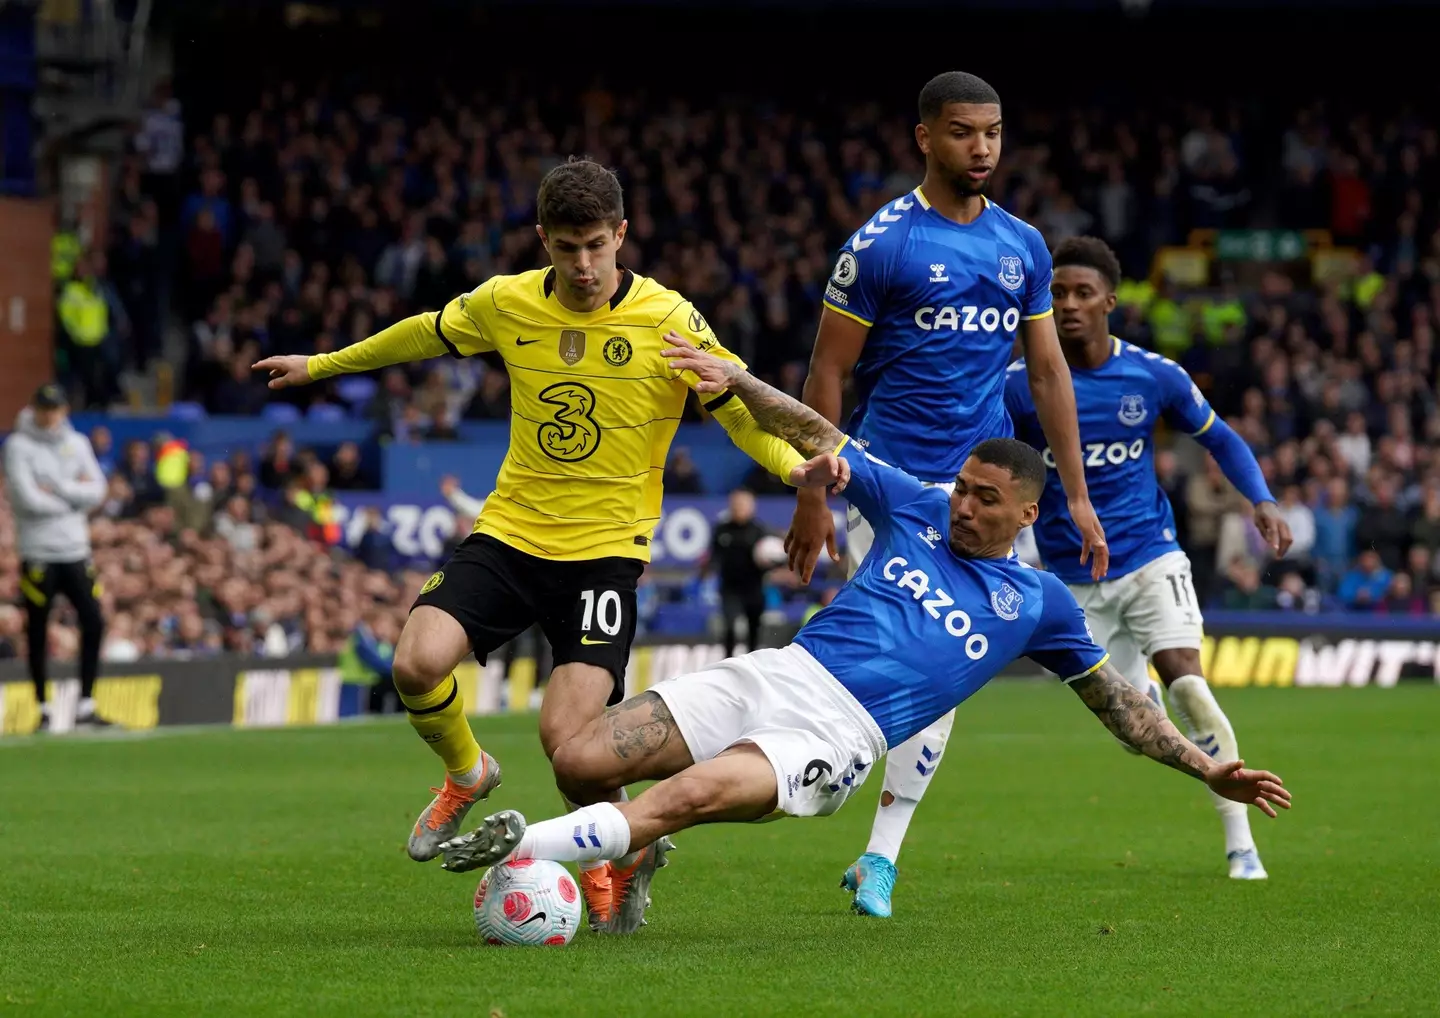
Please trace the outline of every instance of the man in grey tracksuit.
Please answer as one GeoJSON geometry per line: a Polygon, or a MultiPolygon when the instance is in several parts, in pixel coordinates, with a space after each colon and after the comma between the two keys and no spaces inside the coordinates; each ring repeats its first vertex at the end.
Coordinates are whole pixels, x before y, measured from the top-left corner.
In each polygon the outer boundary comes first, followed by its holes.
{"type": "Polygon", "coordinates": [[[64,594],[78,613],[81,635],[81,698],[76,714],[76,726],[98,727],[108,724],[97,715],[93,696],[104,629],[95,570],[92,564],[88,512],[103,501],[107,485],[89,441],[70,424],[66,395],[58,385],[48,384],[40,388],[29,406],[22,410],[4,449],[5,475],[16,526],[21,568],[20,587],[28,621],[29,667],[42,713],[41,729],[51,726],[50,704],[46,700],[48,618],[55,595],[64,594]]]}

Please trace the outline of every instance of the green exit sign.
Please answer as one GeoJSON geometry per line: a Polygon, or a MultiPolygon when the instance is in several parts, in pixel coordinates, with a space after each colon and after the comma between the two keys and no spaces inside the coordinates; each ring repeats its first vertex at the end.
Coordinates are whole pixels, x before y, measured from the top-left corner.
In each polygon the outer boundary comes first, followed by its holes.
{"type": "Polygon", "coordinates": [[[1297,231],[1278,231],[1252,230],[1248,231],[1220,231],[1216,237],[1215,250],[1217,259],[1227,261],[1282,262],[1302,259],[1307,255],[1308,247],[1304,235],[1297,231]]]}

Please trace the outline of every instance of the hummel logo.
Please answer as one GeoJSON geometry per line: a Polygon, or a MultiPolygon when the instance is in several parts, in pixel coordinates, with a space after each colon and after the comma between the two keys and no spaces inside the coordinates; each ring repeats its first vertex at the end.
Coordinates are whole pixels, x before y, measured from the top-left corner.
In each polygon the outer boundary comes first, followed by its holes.
{"type": "Polygon", "coordinates": [[[526,339],[517,336],[516,345],[521,346],[529,345],[541,341],[540,339],[526,339]]]}
{"type": "Polygon", "coordinates": [[[581,641],[582,645],[607,645],[612,641],[604,641],[591,639],[588,635],[582,635],[581,641]]]}
{"type": "Polygon", "coordinates": [[[521,927],[528,924],[533,921],[538,920],[544,920],[547,915],[545,911],[541,911],[532,915],[518,924],[517,925],[521,927]]]}
{"type": "Polygon", "coordinates": [[[943,538],[935,527],[929,525],[924,533],[917,532],[917,536],[922,540],[933,550],[943,538]]]}
{"type": "Polygon", "coordinates": [[[932,263],[929,267],[932,274],[929,280],[931,282],[944,282],[949,281],[949,277],[945,273],[946,266],[942,263],[932,263]]]}

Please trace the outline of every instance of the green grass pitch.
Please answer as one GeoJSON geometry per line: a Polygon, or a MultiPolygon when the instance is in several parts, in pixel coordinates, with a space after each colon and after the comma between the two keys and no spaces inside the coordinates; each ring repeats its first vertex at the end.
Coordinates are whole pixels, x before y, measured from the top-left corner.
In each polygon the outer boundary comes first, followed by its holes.
{"type": "MultiPolygon", "coordinates": [[[[1221,691],[1249,761],[1283,774],[1297,806],[1275,822],[1252,814],[1270,881],[1248,885],[1226,879],[1219,824],[1201,785],[1121,751],[1069,692],[1047,683],[996,683],[962,708],[944,765],[910,833],[891,922],[850,916],[837,879],[864,845],[880,782],[875,779],[835,818],[690,830],[655,885],[650,927],[623,941],[582,933],[568,949],[484,948],[472,928],[473,879],[407,860],[404,837],[438,776],[433,759],[401,720],[273,731],[189,731],[134,738],[23,740],[0,747],[0,1018],[6,1015],[611,1015],[1136,1015],[1440,1014],[1440,689],[1425,684],[1383,689],[1221,691]]],[[[541,818],[559,811],[530,716],[475,719],[482,742],[503,762],[506,782],[491,801],[541,818]]]]}

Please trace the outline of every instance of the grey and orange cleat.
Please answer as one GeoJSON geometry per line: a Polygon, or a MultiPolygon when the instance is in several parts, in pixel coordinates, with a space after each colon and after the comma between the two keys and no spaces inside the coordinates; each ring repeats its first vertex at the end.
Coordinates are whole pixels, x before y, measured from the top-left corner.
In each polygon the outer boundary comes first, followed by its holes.
{"type": "Polygon", "coordinates": [[[501,782],[501,771],[497,762],[482,750],[481,757],[482,771],[480,780],[472,786],[457,785],[447,773],[443,787],[430,789],[437,795],[420,815],[415,824],[408,842],[408,851],[411,858],[421,862],[431,860],[440,854],[442,843],[456,837],[467,813],[476,802],[486,798],[501,782]]]}
{"type": "Polygon", "coordinates": [[[579,874],[579,882],[584,898],[589,925],[592,931],[601,932],[610,919],[613,901],[613,889],[611,875],[611,864],[607,862],[601,866],[590,869],[582,869],[579,874]]]}
{"type": "Polygon", "coordinates": [[[612,896],[610,919],[599,932],[618,934],[632,934],[646,924],[645,911],[651,903],[649,892],[656,871],[669,864],[668,855],[675,847],[669,837],[663,837],[640,851],[634,861],[627,867],[622,868],[618,862],[612,862],[610,869],[612,896]]]}
{"type": "Polygon", "coordinates": [[[438,847],[445,857],[441,868],[451,872],[465,872],[497,863],[509,856],[519,844],[526,829],[526,819],[516,810],[505,810],[485,818],[479,827],[467,834],[450,839],[438,847]]]}

